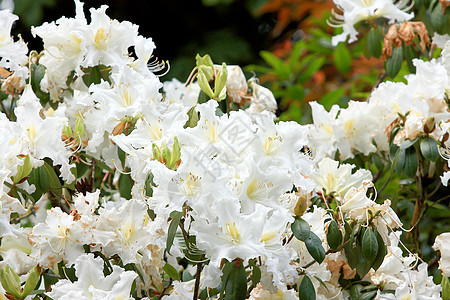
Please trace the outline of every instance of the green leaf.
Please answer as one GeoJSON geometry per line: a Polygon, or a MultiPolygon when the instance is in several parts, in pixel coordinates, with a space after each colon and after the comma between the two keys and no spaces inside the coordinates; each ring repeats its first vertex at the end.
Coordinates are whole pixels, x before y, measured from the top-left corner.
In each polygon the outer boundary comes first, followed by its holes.
{"type": "Polygon", "coordinates": [[[406,157],[406,151],[408,150],[403,150],[399,148],[398,149],[395,155],[393,165],[394,163],[395,172],[399,174],[403,173],[404,167],[405,167],[406,157]]]}
{"type": "Polygon", "coordinates": [[[237,260],[232,262],[231,269],[225,284],[225,300],[240,300],[240,299],[244,300],[246,296],[247,290],[247,278],[244,266],[242,260],[237,260]]]}
{"type": "Polygon", "coordinates": [[[405,61],[406,59],[408,69],[410,73],[416,73],[416,68],[412,61],[413,59],[417,57],[417,56],[414,51],[412,46],[406,46],[405,51],[405,61]]]}
{"type": "Polygon", "coordinates": [[[418,165],[418,159],[416,151],[414,147],[412,147],[405,150],[405,161],[404,170],[405,174],[409,177],[414,177],[417,171],[418,165]]]}
{"type": "Polygon", "coordinates": [[[387,247],[382,238],[380,234],[376,229],[375,232],[378,244],[378,252],[376,257],[373,262],[372,267],[375,270],[377,270],[381,265],[384,260],[384,259],[387,254],[387,247]]]}
{"type": "Polygon", "coordinates": [[[302,241],[306,241],[306,240],[310,235],[310,227],[308,223],[304,220],[300,218],[296,218],[294,222],[291,225],[291,229],[293,233],[296,238],[302,241]]]}
{"type": "Polygon", "coordinates": [[[305,275],[302,280],[299,287],[299,299],[302,300],[315,300],[316,298],[316,294],[313,283],[312,282],[309,277],[305,275]]]}
{"type": "Polygon", "coordinates": [[[173,244],[173,243],[177,229],[178,226],[180,222],[182,216],[182,212],[175,211],[170,214],[172,220],[169,226],[168,231],[166,245],[166,250],[170,255],[170,250],[173,244]]]}
{"type": "Polygon", "coordinates": [[[404,150],[405,149],[409,148],[415,144],[418,140],[417,138],[416,138],[412,140],[408,139],[405,139],[400,146],[400,149],[404,150]]]}
{"type": "Polygon", "coordinates": [[[261,271],[258,265],[252,260],[251,261],[250,259],[249,264],[252,268],[252,272],[250,276],[250,277],[252,281],[253,286],[255,286],[260,282],[261,276],[261,271]]]}
{"type": "Polygon", "coordinates": [[[372,27],[369,32],[368,35],[367,44],[368,50],[371,56],[378,58],[380,57],[382,51],[381,42],[381,38],[378,32],[377,32],[376,28],[372,27]]]}
{"type": "Polygon", "coordinates": [[[36,188],[35,192],[31,195],[34,203],[38,201],[41,197],[43,193],[42,187],[40,183],[39,174],[40,174],[40,170],[39,170],[41,167],[33,169],[31,172],[30,172],[28,180],[27,180],[29,184],[34,184],[34,185],[36,188]]]}
{"type": "Polygon", "coordinates": [[[442,34],[445,32],[441,32],[445,26],[447,22],[447,15],[442,12],[442,8],[439,2],[437,1],[433,1],[432,0],[430,9],[431,9],[430,17],[431,23],[433,30],[437,31],[438,33],[442,34]]]}
{"type": "Polygon", "coordinates": [[[378,252],[378,247],[379,249],[377,238],[375,234],[371,228],[367,228],[364,233],[363,236],[361,244],[362,254],[366,261],[370,261],[370,262],[374,261],[377,256],[378,252]]]}
{"type": "Polygon", "coordinates": [[[381,158],[377,155],[373,155],[372,158],[373,163],[374,163],[376,168],[380,171],[384,169],[384,167],[385,167],[383,162],[381,158]]]}
{"type": "Polygon", "coordinates": [[[438,145],[436,140],[429,136],[427,136],[422,139],[420,143],[420,148],[421,152],[424,157],[425,158],[433,162],[434,162],[438,159],[440,155],[439,154],[438,145]]]}
{"type": "Polygon", "coordinates": [[[346,73],[350,71],[352,59],[351,55],[347,47],[344,43],[340,43],[335,49],[333,55],[336,68],[342,73],[346,73]]]}
{"type": "Polygon", "coordinates": [[[24,298],[32,292],[36,287],[38,283],[40,278],[40,274],[38,271],[36,265],[29,273],[29,275],[25,283],[23,290],[21,294],[21,297],[24,298]]]}
{"type": "Polygon", "coordinates": [[[392,56],[387,59],[385,67],[387,75],[392,78],[393,78],[397,75],[401,68],[403,59],[403,52],[402,47],[397,47],[399,48],[394,48],[393,51],[392,56]]]}
{"type": "Polygon", "coordinates": [[[336,250],[341,246],[343,238],[342,233],[339,229],[339,227],[336,221],[334,220],[333,220],[329,223],[327,231],[327,236],[326,234],[328,245],[329,245],[331,249],[336,250]]]}
{"type": "Polygon", "coordinates": [[[83,70],[85,74],[82,77],[83,81],[86,85],[88,87],[92,84],[100,84],[103,78],[104,81],[110,82],[110,78],[111,68],[104,65],[97,65],[99,66],[85,68],[83,70]]]}
{"type": "Polygon", "coordinates": [[[319,264],[322,263],[325,257],[325,251],[322,245],[322,243],[320,239],[314,232],[310,232],[310,233],[309,237],[305,240],[305,244],[309,253],[319,264]]]}
{"type": "Polygon", "coordinates": [[[167,275],[171,278],[176,281],[179,281],[181,278],[179,272],[171,265],[167,263],[166,263],[163,268],[163,269],[167,275]]]}
{"type": "Polygon", "coordinates": [[[274,72],[282,79],[288,79],[288,78],[290,74],[290,70],[288,65],[286,65],[284,61],[276,56],[271,52],[267,51],[261,51],[260,54],[267,64],[268,64],[272,67],[274,72]]]}
{"type": "Polygon", "coordinates": [[[344,248],[345,254],[347,258],[348,263],[351,268],[354,269],[359,263],[358,251],[357,251],[356,247],[353,247],[354,243],[355,234],[353,232],[357,230],[356,227],[352,228],[347,222],[344,227],[346,232],[345,237],[346,242],[348,239],[348,242],[344,248]]]}

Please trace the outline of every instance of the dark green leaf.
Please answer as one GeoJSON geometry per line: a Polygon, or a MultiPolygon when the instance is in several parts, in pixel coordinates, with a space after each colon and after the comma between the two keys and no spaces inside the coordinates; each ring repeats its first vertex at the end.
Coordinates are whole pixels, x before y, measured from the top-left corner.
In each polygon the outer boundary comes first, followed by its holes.
{"type": "Polygon", "coordinates": [[[414,145],[418,140],[416,137],[415,139],[411,140],[410,139],[406,139],[401,143],[400,148],[402,150],[406,149],[414,145]]]}
{"type": "Polygon", "coordinates": [[[306,241],[306,240],[310,235],[310,227],[308,223],[304,220],[300,218],[297,218],[291,225],[291,229],[293,233],[296,238],[302,241],[306,241]]]}
{"type": "Polygon", "coordinates": [[[377,238],[375,234],[371,228],[367,228],[364,233],[361,244],[362,254],[363,256],[366,260],[371,262],[374,261],[377,256],[378,250],[378,243],[377,238]]]}
{"type": "Polygon", "coordinates": [[[420,143],[420,148],[421,152],[424,157],[425,158],[433,162],[434,162],[438,159],[440,155],[439,154],[438,145],[436,141],[436,140],[431,137],[427,136],[422,139],[420,143]]]}
{"type": "Polygon", "coordinates": [[[225,284],[225,300],[243,300],[246,298],[247,286],[247,278],[244,266],[242,261],[238,260],[232,263],[231,269],[229,275],[225,284]]]}
{"type": "Polygon", "coordinates": [[[329,223],[327,231],[327,236],[326,234],[328,245],[329,245],[331,249],[336,250],[341,246],[342,242],[342,233],[339,229],[339,227],[336,221],[334,220],[333,220],[329,223]]]}
{"type": "Polygon", "coordinates": [[[302,280],[299,287],[299,299],[302,300],[315,300],[316,298],[316,293],[313,285],[312,282],[309,277],[305,275],[302,280]]]}
{"type": "Polygon", "coordinates": [[[250,259],[249,264],[252,268],[252,272],[250,276],[250,277],[252,281],[253,286],[255,286],[260,282],[261,276],[261,271],[258,265],[252,260],[251,261],[250,259]]]}
{"type": "Polygon", "coordinates": [[[379,34],[376,29],[377,28],[372,27],[369,32],[368,35],[367,44],[368,50],[372,57],[379,58],[381,54],[382,50],[381,43],[381,38],[379,34]]]}
{"type": "Polygon", "coordinates": [[[325,251],[322,245],[322,243],[320,239],[314,232],[310,232],[309,236],[305,241],[306,246],[308,251],[313,258],[320,264],[324,260],[325,256],[325,251]]]}
{"type": "Polygon", "coordinates": [[[405,51],[405,59],[407,63],[408,69],[410,73],[416,73],[416,68],[412,61],[413,59],[417,57],[417,55],[415,54],[412,46],[406,46],[405,51]]]}
{"type": "Polygon", "coordinates": [[[62,186],[60,180],[52,166],[46,162],[45,161],[40,173],[40,180],[41,186],[44,192],[50,191],[55,194],[61,194],[62,190],[62,186]]]}
{"type": "Polygon", "coordinates": [[[383,240],[381,236],[377,230],[375,230],[375,232],[378,244],[378,250],[377,255],[373,262],[372,267],[375,270],[377,270],[381,265],[384,260],[384,259],[387,254],[387,249],[386,245],[383,240]]]}
{"type": "Polygon", "coordinates": [[[399,174],[403,173],[405,165],[406,159],[406,151],[408,150],[403,150],[399,148],[398,148],[397,152],[396,152],[394,160],[394,164],[395,172],[399,174]]]}
{"type": "Polygon", "coordinates": [[[409,177],[414,177],[417,171],[418,165],[418,159],[416,151],[414,147],[413,147],[406,149],[406,150],[404,170],[405,174],[409,177]]]}
{"type": "Polygon", "coordinates": [[[439,2],[437,1],[432,1],[431,6],[431,12],[430,17],[431,23],[433,30],[437,31],[438,33],[442,34],[445,32],[441,32],[445,26],[447,22],[447,15],[442,12],[442,8],[439,2]]]}
{"type": "Polygon", "coordinates": [[[99,66],[85,68],[84,70],[83,70],[85,74],[82,77],[83,81],[88,87],[92,84],[100,84],[102,80],[109,82],[110,82],[109,75],[110,77],[111,68],[108,67],[103,65],[97,65],[99,66]]]}
{"type": "Polygon", "coordinates": [[[402,47],[397,47],[399,48],[394,48],[393,51],[392,56],[387,59],[385,68],[386,72],[389,77],[393,78],[397,75],[401,68],[403,59],[403,52],[402,47]]]}

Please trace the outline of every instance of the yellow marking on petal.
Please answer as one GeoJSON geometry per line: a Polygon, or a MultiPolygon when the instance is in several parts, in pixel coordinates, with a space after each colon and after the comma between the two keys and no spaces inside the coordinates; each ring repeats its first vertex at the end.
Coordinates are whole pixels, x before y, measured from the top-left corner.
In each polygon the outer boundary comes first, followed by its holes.
{"type": "Polygon", "coordinates": [[[270,231],[266,233],[261,236],[261,242],[266,242],[271,240],[275,238],[277,235],[275,231],[270,231]]]}
{"type": "Polygon", "coordinates": [[[124,242],[126,243],[124,244],[129,244],[131,239],[133,236],[135,232],[135,226],[133,222],[125,222],[123,226],[119,228],[118,229],[119,234],[124,242]]]}
{"type": "Polygon", "coordinates": [[[346,134],[349,135],[353,128],[353,120],[348,120],[344,122],[344,126],[346,134]]]}
{"type": "Polygon", "coordinates": [[[238,229],[235,223],[236,222],[231,222],[233,223],[226,223],[226,232],[232,239],[233,243],[237,244],[238,243],[240,242],[240,237],[238,229]]]}
{"type": "Polygon", "coordinates": [[[131,106],[133,103],[133,99],[130,91],[128,87],[129,86],[123,85],[120,88],[120,95],[122,102],[122,104],[126,107],[131,106]]]}
{"type": "Polygon", "coordinates": [[[107,35],[106,34],[105,29],[102,27],[100,27],[96,32],[94,39],[94,43],[97,48],[101,50],[105,50],[106,40],[107,35]]]}
{"type": "Polygon", "coordinates": [[[333,129],[327,124],[321,124],[321,126],[319,126],[330,134],[334,133],[333,132],[333,129]]]}
{"type": "Polygon", "coordinates": [[[27,128],[27,130],[26,130],[28,134],[28,136],[31,142],[33,143],[35,137],[36,131],[36,130],[35,126],[30,126],[32,127],[27,128]]]}

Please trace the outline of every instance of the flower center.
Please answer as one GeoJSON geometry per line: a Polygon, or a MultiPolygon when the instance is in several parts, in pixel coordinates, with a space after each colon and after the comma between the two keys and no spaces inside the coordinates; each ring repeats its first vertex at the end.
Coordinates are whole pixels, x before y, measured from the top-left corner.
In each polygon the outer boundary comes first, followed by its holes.
{"type": "Polygon", "coordinates": [[[236,222],[231,222],[233,223],[226,223],[226,233],[231,239],[234,244],[238,244],[240,241],[240,237],[239,232],[235,223],[236,222]]]}

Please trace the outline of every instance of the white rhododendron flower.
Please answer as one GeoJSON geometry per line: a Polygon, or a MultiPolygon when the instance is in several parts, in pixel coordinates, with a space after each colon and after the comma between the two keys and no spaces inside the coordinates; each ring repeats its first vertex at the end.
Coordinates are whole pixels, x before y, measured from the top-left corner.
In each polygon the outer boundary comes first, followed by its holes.
{"type": "Polygon", "coordinates": [[[31,256],[35,258],[41,266],[51,267],[60,260],[67,262],[71,266],[79,256],[84,253],[83,245],[92,243],[92,234],[87,224],[81,222],[75,219],[73,215],[66,214],[58,207],[48,210],[45,223],[40,223],[34,226],[28,237],[33,245],[31,256]]]}
{"type": "Polygon", "coordinates": [[[324,189],[328,193],[335,192],[339,195],[345,195],[348,190],[353,187],[359,187],[365,180],[372,180],[372,175],[370,171],[362,169],[358,170],[352,174],[352,170],[355,166],[354,165],[344,164],[339,165],[339,162],[326,157],[321,160],[318,164],[318,170],[311,172],[310,176],[316,183],[319,189],[324,189]]]}
{"type": "Polygon", "coordinates": [[[18,77],[21,77],[24,83],[26,78],[28,74],[27,68],[22,66],[28,61],[27,52],[28,54],[28,49],[25,43],[21,38],[15,42],[11,36],[11,29],[14,22],[18,20],[18,17],[7,10],[0,10],[0,66],[9,70],[13,72],[17,72],[18,77]]]}
{"type": "Polygon", "coordinates": [[[94,254],[83,254],[78,257],[74,263],[75,271],[78,280],[74,282],[67,280],[61,280],[53,286],[51,291],[47,293],[50,298],[57,299],[79,299],[83,300],[88,299],[124,299],[122,300],[132,299],[130,296],[132,282],[139,275],[132,271],[127,271],[117,266],[113,266],[110,274],[105,277],[103,271],[104,265],[104,261],[99,257],[94,258],[94,254]]]}
{"type": "MultiPolygon", "coordinates": [[[[441,56],[428,49],[430,60],[415,59],[407,62],[417,70],[399,82],[378,82],[366,101],[349,100],[346,107],[311,101],[312,124],[302,125],[276,113],[279,91],[260,86],[257,78],[248,79],[239,65],[216,65],[209,56],[196,55],[196,65],[184,84],[177,79],[159,80],[168,73],[169,64],[154,57],[155,43],[138,33],[138,25],[112,19],[106,14],[107,6],[86,9],[81,1],[75,0],[75,17],[65,17],[32,28],[32,34],[43,41],[43,52],[29,51],[23,39],[11,37],[11,28],[18,17],[7,11],[0,11],[0,276],[0,299],[30,299],[39,293],[55,299],[183,299],[203,298],[296,299],[307,294],[320,299],[440,299],[442,287],[428,274],[435,274],[438,266],[425,263],[417,253],[425,252],[419,227],[430,202],[443,208],[450,172],[450,111],[448,103],[450,87],[450,43],[438,38],[441,56]],[[411,211],[411,233],[401,240],[402,220],[405,211],[411,211]],[[389,200],[395,191],[395,207],[389,200]]],[[[385,18],[389,24],[412,19],[412,3],[406,0],[334,0],[341,13],[332,12],[332,26],[343,27],[343,33],[333,37],[332,44],[357,41],[357,22],[385,18]]],[[[439,234],[432,248],[439,252],[439,267],[443,276],[450,276],[449,233],[439,234]]],[[[290,57],[289,68],[296,70],[293,58],[304,59],[301,50],[290,57]]]]}
{"type": "Polygon", "coordinates": [[[435,242],[433,246],[434,249],[440,251],[441,258],[439,261],[440,268],[442,272],[442,275],[445,276],[450,277],[450,257],[449,252],[445,249],[449,249],[450,245],[450,233],[443,233],[436,237],[435,242]]]}
{"type": "Polygon", "coordinates": [[[345,42],[349,36],[348,42],[351,43],[357,40],[358,33],[354,26],[359,22],[365,20],[380,18],[382,17],[388,19],[390,24],[409,20],[415,17],[413,13],[407,13],[414,5],[414,1],[402,0],[333,0],[338,9],[342,14],[337,13],[333,10],[332,18],[328,24],[334,27],[343,27],[343,33],[332,37],[332,43],[335,47],[340,42],[345,42]]]}

